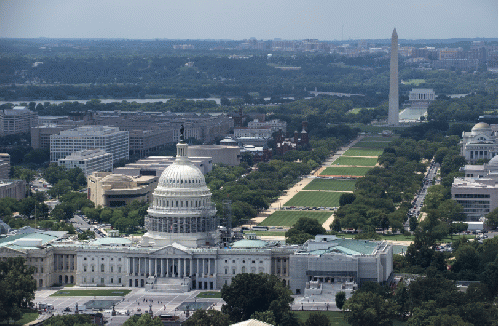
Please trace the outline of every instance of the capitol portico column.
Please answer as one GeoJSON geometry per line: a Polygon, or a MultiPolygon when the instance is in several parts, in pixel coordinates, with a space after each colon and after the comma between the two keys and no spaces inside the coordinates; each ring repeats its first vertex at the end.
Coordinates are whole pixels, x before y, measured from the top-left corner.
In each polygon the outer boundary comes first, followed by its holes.
{"type": "Polygon", "coordinates": [[[170,277],[169,272],[169,258],[166,258],[166,277],[170,277]]]}
{"type": "Polygon", "coordinates": [[[211,258],[208,258],[208,276],[212,275],[211,274],[211,258]]]}
{"type": "Polygon", "coordinates": [[[200,271],[199,266],[199,258],[196,258],[196,276],[200,277],[199,276],[199,269],[200,271]]]}
{"type": "Polygon", "coordinates": [[[183,259],[184,269],[184,273],[183,277],[185,278],[187,275],[187,259],[185,258],[183,259]]]}
{"type": "Polygon", "coordinates": [[[161,258],[160,261],[160,277],[164,277],[163,261],[163,258],[161,258]]]}

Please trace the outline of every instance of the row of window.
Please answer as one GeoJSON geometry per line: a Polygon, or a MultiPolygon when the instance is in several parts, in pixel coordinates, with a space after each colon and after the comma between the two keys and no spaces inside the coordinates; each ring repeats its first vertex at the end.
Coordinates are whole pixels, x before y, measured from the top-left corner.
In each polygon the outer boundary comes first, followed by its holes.
{"type": "MultiPolygon", "coordinates": [[[[100,268],[100,272],[104,273],[105,271],[105,265],[103,264],[101,264],[100,268]]],[[[114,267],[112,264],[109,271],[112,273],[114,272],[114,267]]],[[[91,265],[91,272],[95,272],[95,266],[93,265],[91,265]]],[[[87,272],[87,265],[83,265],[83,271],[86,272],[87,272]]],[[[122,267],[120,266],[118,266],[118,273],[121,273],[122,271],[122,267]]]]}
{"type": "MultiPolygon", "coordinates": [[[[105,279],[103,278],[100,279],[100,284],[105,284],[105,279]]],[[[86,284],[87,284],[87,279],[85,276],[83,279],[83,283],[86,284]]],[[[121,284],[122,283],[122,279],[120,278],[118,278],[118,280],[117,284],[121,284]]],[[[113,284],[114,284],[114,278],[111,277],[110,279],[110,283],[113,284]]],[[[91,283],[95,283],[95,278],[92,277],[90,280],[91,280],[91,283]]]]}
{"type": "MultiPolygon", "coordinates": [[[[87,259],[87,257],[84,257],[83,260],[86,261],[87,259]]],[[[106,259],[103,257],[100,259],[103,261],[106,259]]],[[[112,261],[115,259],[112,257],[109,259],[112,261]]],[[[118,261],[121,261],[121,258],[118,258],[118,261]]],[[[94,258],[93,256],[91,260],[92,260],[93,262],[94,258]]]]}
{"type": "Polygon", "coordinates": [[[490,194],[456,194],[455,193],[454,198],[490,198],[490,194]]]}
{"type": "MultiPolygon", "coordinates": [[[[257,262],[254,260],[252,260],[251,263],[254,264],[257,262]]],[[[225,263],[228,263],[229,260],[225,259],[225,263]]],[[[242,263],[246,263],[246,259],[245,261],[243,258],[242,263]]],[[[235,263],[236,261],[237,260],[232,260],[232,263],[235,263]]],[[[259,263],[261,264],[264,262],[260,260],[259,263]]]]}

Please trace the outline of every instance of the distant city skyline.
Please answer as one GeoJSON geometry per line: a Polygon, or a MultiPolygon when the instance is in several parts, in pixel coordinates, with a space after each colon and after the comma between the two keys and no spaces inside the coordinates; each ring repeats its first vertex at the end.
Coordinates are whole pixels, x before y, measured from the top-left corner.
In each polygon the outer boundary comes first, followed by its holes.
{"type": "Polygon", "coordinates": [[[117,38],[140,39],[230,39],[239,40],[252,38],[267,40],[278,38],[291,39],[347,40],[352,39],[389,39],[393,28],[397,28],[400,39],[498,38],[498,0],[439,0],[435,1],[389,0],[365,0],[351,1],[329,0],[255,0],[251,1],[217,0],[210,1],[196,0],[173,1],[155,0],[136,1],[132,0],[113,1],[109,0],[42,0],[38,1],[18,0],[1,0],[0,5],[0,38],[117,38]]]}

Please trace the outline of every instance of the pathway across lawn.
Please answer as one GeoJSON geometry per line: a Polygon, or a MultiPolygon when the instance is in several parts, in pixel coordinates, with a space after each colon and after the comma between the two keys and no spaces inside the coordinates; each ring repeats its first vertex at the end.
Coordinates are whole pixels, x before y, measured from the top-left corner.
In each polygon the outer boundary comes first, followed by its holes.
{"type": "Polygon", "coordinates": [[[281,210],[275,212],[268,217],[262,222],[258,225],[265,226],[287,226],[291,227],[297,222],[300,217],[305,217],[317,219],[321,226],[332,214],[332,212],[318,211],[293,211],[281,210]]]}
{"type": "Polygon", "coordinates": [[[328,179],[324,179],[316,178],[306,186],[305,185],[304,190],[318,190],[341,191],[355,191],[355,184],[356,180],[350,180],[328,179]]]}

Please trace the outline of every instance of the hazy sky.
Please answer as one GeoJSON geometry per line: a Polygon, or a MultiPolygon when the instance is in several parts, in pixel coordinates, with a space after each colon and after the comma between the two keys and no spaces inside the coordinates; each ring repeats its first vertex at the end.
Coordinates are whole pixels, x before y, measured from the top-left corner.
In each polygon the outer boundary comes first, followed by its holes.
{"type": "Polygon", "coordinates": [[[498,37],[498,0],[278,0],[114,0],[0,0],[0,37],[33,38],[39,37],[90,38],[116,38],[145,39],[158,38],[181,39],[234,39],[239,40],[252,37],[259,39],[295,39],[314,38],[322,40],[371,39],[386,39],[391,37],[392,29],[396,27],[400,38],[405,39],[498,37]]]}

